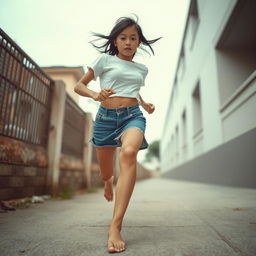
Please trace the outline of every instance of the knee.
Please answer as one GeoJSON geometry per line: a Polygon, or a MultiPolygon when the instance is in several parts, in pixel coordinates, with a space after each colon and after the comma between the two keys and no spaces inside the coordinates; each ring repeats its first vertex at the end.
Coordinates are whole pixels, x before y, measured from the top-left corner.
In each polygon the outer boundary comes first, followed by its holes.
{"type": "Polygon", "coordinates": [[[137,154],[137,150],[134,148],[130,146],[126,146],[122,148],[121,147],[120,158],[121,158],[125,160],[130,160],[136,158],[137,154]]]}

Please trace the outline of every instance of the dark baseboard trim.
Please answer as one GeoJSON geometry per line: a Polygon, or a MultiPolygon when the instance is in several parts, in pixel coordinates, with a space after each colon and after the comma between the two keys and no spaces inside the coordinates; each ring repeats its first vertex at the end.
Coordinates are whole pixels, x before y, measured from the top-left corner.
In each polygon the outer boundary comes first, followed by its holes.
{"type": "Polygon", "coordinates": [[[234,139],[225,143],[220,146],[197,157],[173,169],[162,174],[162,177],[173,179],[183,180],[229,186],[253,188],[256,188],[256,129],[253,129],[234,139]]]}

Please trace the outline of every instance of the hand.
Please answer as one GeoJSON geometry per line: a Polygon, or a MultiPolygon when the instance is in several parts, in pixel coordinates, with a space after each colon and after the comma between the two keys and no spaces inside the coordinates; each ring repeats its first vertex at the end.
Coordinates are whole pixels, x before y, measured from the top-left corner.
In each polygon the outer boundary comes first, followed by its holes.
{"type": "Polygon", "coordinates": [[[99,93],[95,93],[95,96],[94,94],[93,99],[96,101],[101,101],[99,102],[105,101],[108,97],[109,99],[109,96],[115,93],[115,91],[111,89],[102,89],[99,93]]]}
{"type": "Polygon", "coordinates": [[[140,105],[150,114],[153,113],[155,109],[155,106],[153,104],[144,102],[140,105]]]}

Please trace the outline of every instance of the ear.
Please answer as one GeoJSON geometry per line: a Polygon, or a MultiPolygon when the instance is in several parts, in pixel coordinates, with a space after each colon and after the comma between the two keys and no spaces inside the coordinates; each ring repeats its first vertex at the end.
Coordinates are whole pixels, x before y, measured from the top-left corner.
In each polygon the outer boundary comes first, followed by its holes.
{"type": "Polygon", "coordinates": [[[116,39],[112,42],[114,42],[114,46],[117,47],[116,39]]]}

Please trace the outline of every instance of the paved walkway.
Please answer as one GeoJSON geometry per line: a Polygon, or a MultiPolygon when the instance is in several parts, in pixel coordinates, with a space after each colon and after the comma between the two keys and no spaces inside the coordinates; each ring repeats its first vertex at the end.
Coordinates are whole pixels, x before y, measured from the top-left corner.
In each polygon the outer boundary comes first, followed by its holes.
{"type": "MultiPolygon", "coordinates": [[[[156,178],[138,182],[124,223],[123,236],[127,244],[127,250],[119,255],[144,256],[205,256],[212,255],[217,256],[232,255],[256,255],[256,190],[239,188],[226,187],[156,178]]],[[[24,255],[29,256],[100,256],[109,255],[106,251],[106,237],[109,220],[111,219],[113,203],[106,203],[102,196],[102,190],[96,193],[76,196],[74,200],[49,200],[42,204],[34,204],[29,208],[0,214],[0,256],[8,256],[24,255]]]]}

